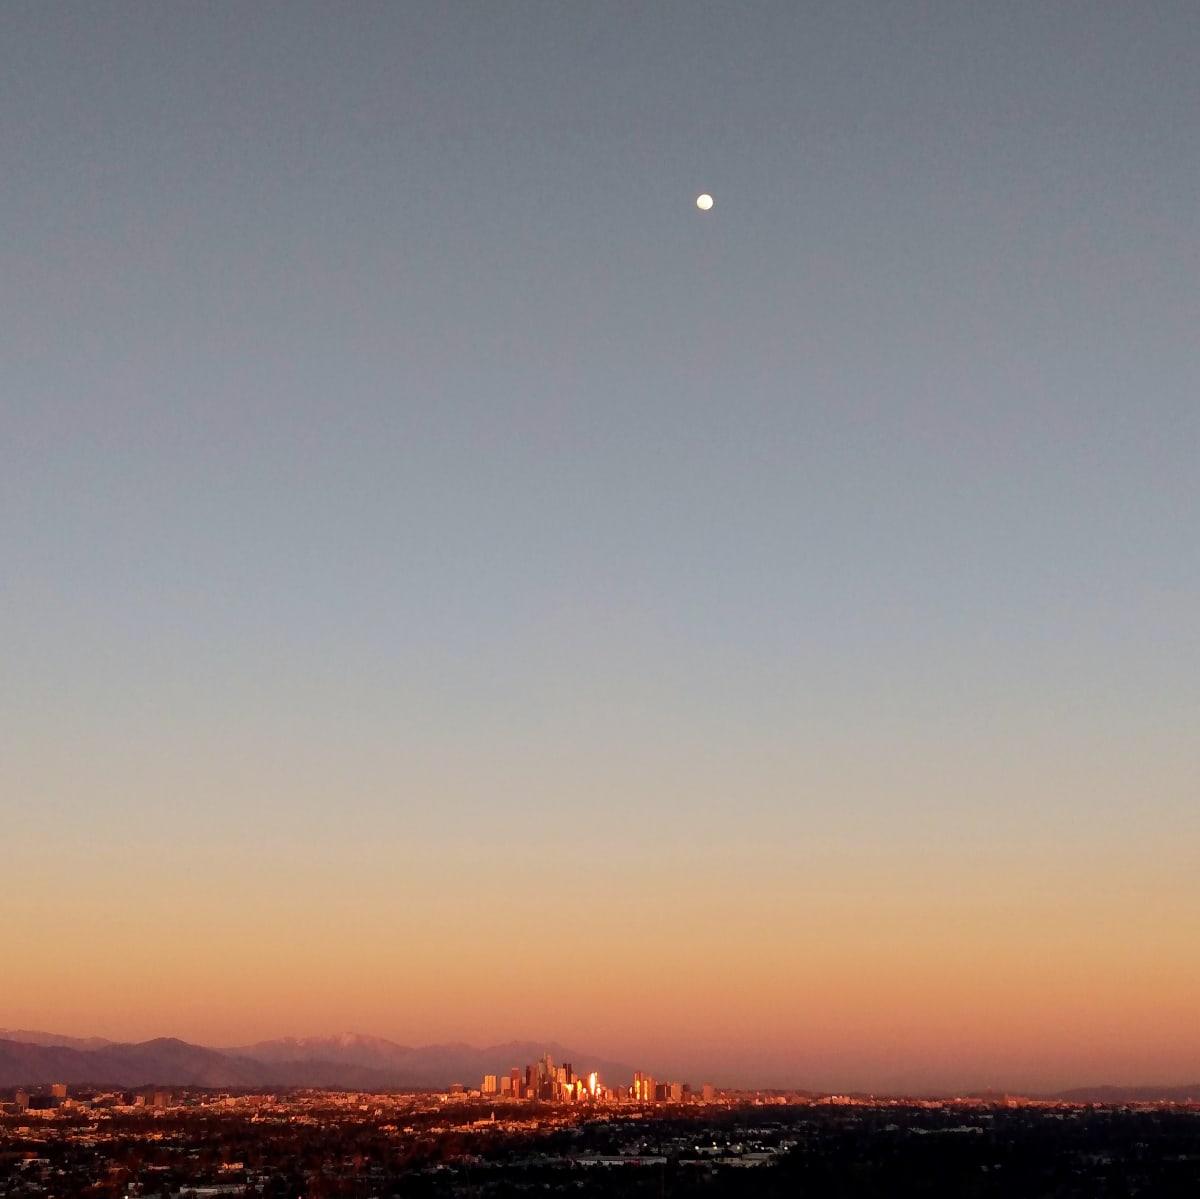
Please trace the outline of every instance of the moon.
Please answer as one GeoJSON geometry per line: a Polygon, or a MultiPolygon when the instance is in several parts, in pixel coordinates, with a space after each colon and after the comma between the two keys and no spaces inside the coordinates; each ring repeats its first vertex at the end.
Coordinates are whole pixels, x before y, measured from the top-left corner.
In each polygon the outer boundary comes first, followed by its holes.
{"type": "Polygon", "coordinates": [[[697,196],[696,203],[697,208],[703,211],[708,211],[713,207],[714,203],[712,196],[706,193],[697,196]]]}

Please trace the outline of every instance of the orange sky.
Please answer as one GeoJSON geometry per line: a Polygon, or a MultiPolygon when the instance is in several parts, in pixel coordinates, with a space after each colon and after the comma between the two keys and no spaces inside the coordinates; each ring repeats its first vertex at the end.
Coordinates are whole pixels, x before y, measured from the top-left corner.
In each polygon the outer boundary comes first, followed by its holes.
{"type": "Polygon", "coordinates": [[[547,1039],[691,1080],[844,1088],[1047,1088],[1094,1082],[1187,1082],[1196,1075],[1200,1042],[1194,1019],[1200,962],[1188,949],[1199,931],[1187,852],[1182,847],[1148,873],[1120,876],[1115,857],[1063,868],[1027,859],[1016,874],[1011,861],[979,854],[967,863],[946,852],[916,868],[893,853],[845,855],[803,872],[769,860],[682,876],[652,856],[594,879],[572,863],[499,887],[484,856],[450,871],[444,861],[393,871],[384,852],[365,848],[334,863],[312,851],[272,862],[235,850],[219,861],[205,853],[110,876],[64,857],[55,873],[9,871],[10,900],[0,945],[9,968],[0,1025],[127,1039],[169,1034],[213,1045],[353,1029],[410,1043],[547,1039]]]}

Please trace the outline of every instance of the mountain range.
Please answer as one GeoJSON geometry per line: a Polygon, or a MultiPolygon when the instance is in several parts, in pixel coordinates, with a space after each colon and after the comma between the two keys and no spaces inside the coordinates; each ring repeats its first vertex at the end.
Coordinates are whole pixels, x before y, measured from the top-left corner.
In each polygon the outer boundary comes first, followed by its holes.
{"type": "MultiPolygon", "coordinates": [[[[283,1038],[223,1049],[195,1045],[170,1037],[135,1043],[119,1043],[96,1037],[78,1038],[37,1031],[0,1029],[0,1087],[43,1086],[55,1083],[133,1088],[157,1085],[223,1088],[304,1087],[357,1090],[416,1088],[442,1089],[458,1081],[475,1088],[486,1074],[502,1075],[550,1053],[556,1063],[570,1062],[579,1071],[597,1070],[608,1082],[625,1084],[633,1077],[633,1067],[551,1043],[517,1041],[481,1048],[462,1043],[409,1047],[381,1038],[351,1033],[325,1037],[283,1038]]],[[[1095,1086],[1030,1097],[1079,1103],[1200,1102],[1200,1082],[1183,1086],[1095,1086]]]]}
{"type": "Polygon", "coordinates": [[[444,1088],[458,1081],[475,1088],[486,1074],[502,1075],[550,1053],[556,1063],[570,1062],[578,1070],[596,1070],[606,1079],[624,1082],[632,1078],[632,1067],[551,1043],[517,1041],[481,1048],[462,1043],[412,1047],[357,1033],[328,1037],[286,1038],[221,1049],[192,1044],[170,1037],[135,1043],[119,1043],[97,1038],[75,1038],[37,1031],[0,1029],[0,1086],[39,1086],[54,1082],[131,1087],[155,1085],[230,1088],[271,1086],[322,1087],[358,1090],[405,1088],[444,1088]]]}

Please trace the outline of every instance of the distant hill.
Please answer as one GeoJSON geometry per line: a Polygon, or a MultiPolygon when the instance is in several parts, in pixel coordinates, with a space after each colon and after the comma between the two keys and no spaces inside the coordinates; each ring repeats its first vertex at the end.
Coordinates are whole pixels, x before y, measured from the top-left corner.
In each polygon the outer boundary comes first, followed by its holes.
{"type": "Polygon", "coordinates": [[[0,1029],[0,1040],[6,1040],[44,1046],[56,1046],[86,1050],[99,1049],[114,1043],[100,1037],[78,1038],[32,1030],[18,1030],[0,1029]]]}
{"type": "Polygon", "coordinates": [[[262,1066],[169,1037],[136,1044],[109,1043],[98,1049],[78,1049],[60,1045],[46,1045],[0,1039],[0,1085],[43,1085],[54,1082],[123,1086],[162,1085],[219,1086],[260,1086],[262,1066]]]}
{"type": "Polygon", "coordinates": [[[410,1056],[422,1051],[381,1038],[358,1033],[345,1033],[333,1036],[291,1037],[264,1041],[245,1046],[223,1049],[226,1053],[250,1057],[263,1062],[322,1061],[356,1065],[372,1068],[385,1064],[408,1060],[410,1056]]]}
{"type": "Polygon", "coordinates": [[[570,1061],[577,1070],[597,1069],[606,1080],[625,1083],[632,1077],[632,1068],[552,1044],[517,1042],[482,1049],[461,1043],[420,1047],[402,1046],[386,1040],[353,1034],[336,1037],[290,1038],[220,1051],[168,1037],[140,1043],[114,1043],[96,1039],[94,1048],[78,1048],[93,1042],[49,1034],[23,1034],[27,1039],[0,1037],[0,1086],[45,1085],[55,1082],[132,1087],[152,1085],[218,1087],[305,1086],[368,1090],[407,1087],[441,1088],[457,1082],[476,1087],[486,1073],[505,1074],[512,1066],[523,1067],[549,1051],[557,1064],[570,1061]]]}

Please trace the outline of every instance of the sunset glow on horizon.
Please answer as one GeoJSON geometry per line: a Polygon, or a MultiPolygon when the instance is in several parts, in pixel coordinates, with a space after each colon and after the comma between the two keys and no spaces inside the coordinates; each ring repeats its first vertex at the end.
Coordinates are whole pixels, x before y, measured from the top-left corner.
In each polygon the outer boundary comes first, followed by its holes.
{"type": "Polygon", "coordinates": [[[1116,890],[1110,882],[1119,860],[1099,860],[1048,889],[1044,877],[1015,892],[993,862],[921,871],[886,858],[849,878],[730,875],[719,885],[703,874],[676,889],[638,890],[652,855],[601,887],[571,887],[568,870],[498,894],[470,882],[486,865],[478,855],[456,875],[446,862],[389,876],[384,852],[363,847],[358,867],[313,885],[314,850],[285,867],[253,867],[244,852],[223,865],[198,853],[139,873],[140,904],[119,885],[99,894],[66,859],[52,893],[25,879],[9,944],[25,980],[21,994],[5,997],[6,1024],[128,1041],[168,1035],[216,1046],[353,1029],[407,1044],[551,1040],[676,1076],[715,1078],[722,1085],[787,1085],[845,1089],[953,1091],[986,1085],[1033,1092],[1108,1081],[1186,1083],[1200,1043],[1191,1018],[1200,969],[1182,949],[1195,933],[1187,853],[1116,890]]]}

